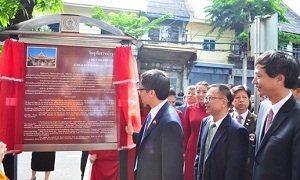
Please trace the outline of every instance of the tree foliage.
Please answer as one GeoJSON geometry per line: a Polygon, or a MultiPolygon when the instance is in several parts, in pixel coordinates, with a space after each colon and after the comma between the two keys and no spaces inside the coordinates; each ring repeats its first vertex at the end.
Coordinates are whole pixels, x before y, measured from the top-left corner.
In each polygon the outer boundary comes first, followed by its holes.
{"type": "Polygon", "coordinates": [[[278,13],[279,21],[282,22],[287,22],[287,20],[284,16],[286,9],[281,4],[281,0],[225,0],[227,1],[221,0],[212,0],[212,5],[204,8],[208,18],[210,26],[212,27],[208,34],[213,32],[218,28],[218,39],[222,35],[224,31],[229,30],[234,30],[237,37],[244,31],[248,24],[254,20],[255,16],[262,16],[274,13],[278,13]]]}
{"type": "Polygon", "coordinates": [[[292,43],[296,45],[300,45],[300,35],[289,33],[283,32],[279,30],[278,33],[278,37],[279,41],[278,44],[279,48],[281,48],[285,47],[289,44],[292,43]]]}
{"type": "Polygon", "coordinates": [[[15,15],[18,9],[24,9],[24,7],[20,5],[19,1],[7,0],[8,1],[1,0],[0,3],[0,22],[2,26],[3,27],[7,27],[7,26],[10,22],[11,19],[14,18],[15,15]]]}
{"type": "Polygon", "coordinates": [[[62,0],[0,0],[0,19],[1,29],[6,27],[12,24],[15,24],[32,18],[33,13],[34,9],[35,11],[44,13],[48,10],[53,13],[59,12],[63,11],[63,4],[62,0]]]}
{"type": "Polygon", "coordinates": [[[142,36],[151,29],[159,29],[159,28],[158,24],[162,22],[171,17],[172,17],[172,14],[167,14],[159,18],[152,21],[150,21],[147,17],[143,16],[138,17],[138,15],[134,13],[122,12],[118,13],[118,14],[111,12],[107,14],[99,7],[94,7],[95,12],[92,16],[92,18],[104,21],[107,23],[112,25],[116,27],[130,35],[136,38],[138,38],[142,36]]]}

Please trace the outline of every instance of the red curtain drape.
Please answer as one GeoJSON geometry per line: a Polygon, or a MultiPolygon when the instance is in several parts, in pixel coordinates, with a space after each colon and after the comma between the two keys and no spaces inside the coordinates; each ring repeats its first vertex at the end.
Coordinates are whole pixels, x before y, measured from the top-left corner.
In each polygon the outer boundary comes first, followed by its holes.
{"type": "Polygon", "coordinates": [[[25,57],[25,43],[7,39],[9,40],[5,40],[3,49],[2,54],[0,58],[0,140],[7,144],[7,148],[9,153],[13,153],[17,154],[22,152],[23,125],[24,115],[24,107],[25,67],[26,58],[25,57]]]}
{"type": "Polygon", "coordinates": [[[138,73],[136,60],[132,54],[131,46],[127,46],[125,47],[117,47],[115,51],[114,60],[114,70],[113,74],[114,76],[113,83],[115,84],[117,96],[117,104],[122,114],[123,115],[119,117],[124,117],[125,123],[120,121],[119,140],[119,148],[123,149],[124,148],[131,148],[135,146],[132,141],[132,137],[126,134],[125,129],[125,125],[129,124],[133,125],[135,131],[139,131],[140,127],[141,129],[140,111],[138,93],[137,91],[138,73]]]}
{"type": "Polygon", "coordinates": [[[137,91],[138,73],[136,60],[132,54],[131,47],[127,46],[128,47],[117,47],[115,51],[114,60],[114,85],[115,83],[117,97],[116,97],[118,109],[117,110],[119,114],[118,116],[120,120],[119,124],[118,137],[119,149],[128,149],[128,157],[127,166],[128,180],[134,179],[133,169],[134,167],[135,146],[132,140],[132,137],[125,132],[125,126],[128,124],[132,124],[135,131],[138,132],[141,127],[141,122],[139,100],[138,93],[137,91]]]}

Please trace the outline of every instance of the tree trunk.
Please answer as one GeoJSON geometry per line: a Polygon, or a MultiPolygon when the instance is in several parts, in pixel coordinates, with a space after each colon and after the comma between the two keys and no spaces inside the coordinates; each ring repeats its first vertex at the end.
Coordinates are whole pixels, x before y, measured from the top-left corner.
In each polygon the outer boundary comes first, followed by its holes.
{"type": "MultiPolygon", "coordinates": [[[[25,0],[20,0],[20,4],[22,4],[25,9],[25,10],[20,8],[17,12],[14,19],[13,20],[11,25],[12,25],[28,20],[32,18],[32,14],[34,6],[35,6],[37,1],[35,0],[29,0],[31,1],[25,0]]],[[[13,39],[19,39],[18,35],[10,35],[9,37],[13,39]]]]}
{"type": "Polygon", "coordinates": [[[37,1],[35,0],[29,0],[31,1],[25,0],[20,0],[20,2],[24,7],[25,8],[26,12],[24,12],[24,9],[19,9],[16,14],[15,17],[15,18],[12,23],[12,25],[15,24],[25,21],[32,18],[32,14],[34,6],[35,6],[37,1]]]}

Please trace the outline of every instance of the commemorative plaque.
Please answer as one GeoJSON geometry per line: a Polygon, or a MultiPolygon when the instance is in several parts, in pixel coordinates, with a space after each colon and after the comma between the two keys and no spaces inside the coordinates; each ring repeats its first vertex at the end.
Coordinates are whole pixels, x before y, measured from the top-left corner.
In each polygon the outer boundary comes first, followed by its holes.
{"type": "Polygon", "coordinates": [[[85,146],[87,150],[98,149],[116,149],[117,144],[116,101],[115,99],[116,93],[112,82],[113,78],[113,65],[114,49],[106,48],[51,45],[27,44],[26,72],[24,112],[24,133],[23,142],[24,150],[28,149],[33,150],[51,150],[49,149],[62,150],[75,149],[80,144],[85,146]]]}

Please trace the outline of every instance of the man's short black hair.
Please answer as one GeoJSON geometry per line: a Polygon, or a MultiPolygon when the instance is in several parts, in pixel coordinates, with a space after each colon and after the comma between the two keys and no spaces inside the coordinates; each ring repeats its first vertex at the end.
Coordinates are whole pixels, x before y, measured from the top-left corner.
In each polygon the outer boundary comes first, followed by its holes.
{"type": "Polygon", "coordinates": [[[141,75],[141,83],[147,91],[152,90],[154,90],[158,99],[160,100],[164,100],[168,97],[169,93],[170,85],[170,80],[166,73],[163,71],[157,69],[153,69],[145,72],[141,75]]]}
{"type": "Polygon", "coordinates": [[[261,65],[263,69],[265,69],[267,75],[272,78],[276,77],[277,75],[282,74],[285,76],[285,80],[284,84],[285,88],[292,89],[295,85],[297,82],[299,76],[300,70],[300,66],[299,61],[298,61],[292,56],[285,52],[279,51],[269,50],[271,51],[267,51],[258,57],[257,61],[255,65],[261,65]]]}

